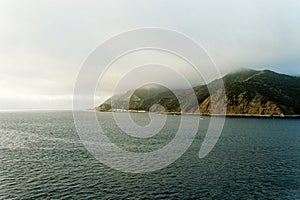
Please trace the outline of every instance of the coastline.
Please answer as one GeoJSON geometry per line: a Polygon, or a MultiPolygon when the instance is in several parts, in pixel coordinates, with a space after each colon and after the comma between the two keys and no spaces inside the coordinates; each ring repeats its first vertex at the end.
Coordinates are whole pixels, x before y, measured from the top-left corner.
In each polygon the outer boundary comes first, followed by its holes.
{"type": "Polygon", "coordinates": [[[240,118],[272,118],[289,119],[300,119],[300,115],[268,115],[250,114],[218,114],[200,113],[190,113],[172,112],[151,112],[143,110],[132,110],[119,112],[117,111],[97,111],[95,108],[95,111],[100,112],[106,112],[129,113],[152,113],[157,114],[176,115],[197,115],[202,116],[217,117],[221,117],[240,118]]]}

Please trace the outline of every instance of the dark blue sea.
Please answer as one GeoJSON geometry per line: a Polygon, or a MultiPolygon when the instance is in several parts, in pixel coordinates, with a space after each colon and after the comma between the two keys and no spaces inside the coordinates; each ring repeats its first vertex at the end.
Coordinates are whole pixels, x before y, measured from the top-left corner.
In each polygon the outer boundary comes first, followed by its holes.
{"type": "MultiPolygon", "coordinates": [[[[66,111],[34,111],[30,112],[0,112],[0,199],[300,199],[300,119],[240,118],[227,118],[220,139],[212,151],[204,159],[199,159],[198,155],[210,118],[205,116],[201,121],[198,132],[192,144],[184,154],[178,160],[167,167],[158,171],[138,174],[121,172],[107,166],[98,161],[83,145],[75,128],[72,112],[66,111]]],[[[109,138],[120,147],[132,151],[139,151],[157,149],[163,147],[174,136],[181,116],[169,115],[167,123],[159,136],[153,138],[148,142],[120,135],[111,113],[98,113],[99,123],[106,127],[109,138]]],[[[148,114],[133,114],[133,120],[142,125],[148,123],[149,119],[148,114]]],[[[192,118],[200,116],[188,116],[192,118]]]]}

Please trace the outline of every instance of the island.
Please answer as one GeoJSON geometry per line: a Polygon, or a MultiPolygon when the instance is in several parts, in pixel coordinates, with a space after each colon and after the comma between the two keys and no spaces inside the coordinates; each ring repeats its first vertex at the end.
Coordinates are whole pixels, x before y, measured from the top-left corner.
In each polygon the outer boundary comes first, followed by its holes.
{"type": "MultiPolygon", "coordinates": [[[[226,116],[231,117],[269,117],[300,118],[300,77],[291,76],[274,72],[269,70],[259,70],[244,69],[239,71],[227,74],[222,79],[226,92],[226,116]]],[[[218,89],[219,78],[206,85],[195,86],[193,89],[198,101],[198,105],[191,105],[191,102],[186,101],[181,107],[178,100],[172,91],[160,85],[146,85],[134,91],[128,91],[120,95],[115,95],[108,99],[102,104],[94,109],[101,112],[152,112],[168,114],[191,114],[212,115],[211,110],[211,99],[213,95],[217,99],[220,92],[218,89]],[[214,89],[209,93],[208,87],[214,89]]],[[[185,95],[189,99],[190,92],[184,89],[176,89],[177,94],[185,95]]],[[[218,114],[213,115],[218,116],[218,114]]]]}

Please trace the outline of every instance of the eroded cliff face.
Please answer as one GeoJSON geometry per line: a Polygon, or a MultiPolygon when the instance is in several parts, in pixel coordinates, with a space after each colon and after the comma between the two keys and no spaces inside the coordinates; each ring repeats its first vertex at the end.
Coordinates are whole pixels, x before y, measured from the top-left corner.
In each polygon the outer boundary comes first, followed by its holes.
{"type": "Polygon", "coordinates": [[[214,114],[225,115],[227,111],[227,97],[224,91],[218,90],[212,94],[207,97],[201,104],[200,102],[199,109],[200,113],[205,114],[214,114]]]}
{"type": "Polygon", "coordinates": [[[240,94],[237,98],[238,103],[237,104],[233,103],[231,99],[227,99],[227,104],[228,109],[227,110],[228,114],[240,114],[238,113],[245,114],[249,114],[268,115],[279,115],[283,114],[282,110],[274,103],[272,101],[264,100],[264,97],[258,94],[254,96],[251,100],[247,100],[246,98],[243,98],[244,94],[240,94]]]}
{"type": "MultiPolygon", "coordinates": [[[[226,96],[226,102],[217,101],[214,103],[216,108],[215,107],[215,114],[220,114],[224,114],[224,112],[228,115],[246,114],[247,115],[275,115],[280,116],[284,114],[280,107],[279,107],[274,103],[270,101],[265,101],[261,95],[256,95],[253,99],[249,100],[245,98],[243,98],[244,94],[240,94],[237,98],[238,99],[228,99],[226,96]],[[226,111],[224,111],[224,108],[226,108],[226,111]]],[[[211,97],[208,97],[201,103],[199,107],[200,113],[206,114],[214,114],[214,113],[212,113],[211,104],[211,97]]]]}

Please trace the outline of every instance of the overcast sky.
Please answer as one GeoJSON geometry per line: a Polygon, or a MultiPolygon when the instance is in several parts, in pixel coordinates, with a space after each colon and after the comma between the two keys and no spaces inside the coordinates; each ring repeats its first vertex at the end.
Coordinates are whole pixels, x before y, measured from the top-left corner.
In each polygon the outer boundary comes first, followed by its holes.
{"type": "Polygon", "coordinates": [[[158,27],[172,29],[184,33],[204,46],[223,74],[239,68],[270,69],[282,73],[300,76],[300,1],[296,0],[256,0],[226,0],[222,1],[212,0],[203,1],[199,0],[121,0],[117,1],[109,0],[88,1],[46,0],[27,1],[1,0],[0,6],[0,109],[72,109],[72,100],[73,86],[81,65],[93,49],[113,35],[136,28],[147,27],[158,27]]]}

